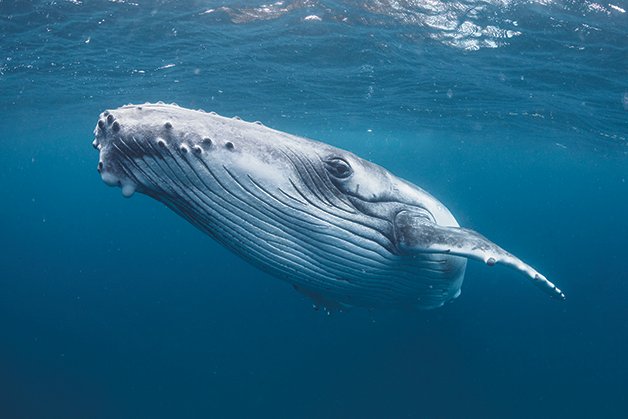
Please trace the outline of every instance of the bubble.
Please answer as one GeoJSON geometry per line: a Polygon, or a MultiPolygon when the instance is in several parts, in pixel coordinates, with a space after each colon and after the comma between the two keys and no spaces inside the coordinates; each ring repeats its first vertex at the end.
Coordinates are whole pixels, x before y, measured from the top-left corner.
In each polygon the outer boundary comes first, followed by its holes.
{"type": "Polygon", "coordinates": [[[134,185],[130,183],[127,183],[122,186],[122,192],[123,196],[127,198],[131,197],[134,193],[136,189],[134,185]]]}

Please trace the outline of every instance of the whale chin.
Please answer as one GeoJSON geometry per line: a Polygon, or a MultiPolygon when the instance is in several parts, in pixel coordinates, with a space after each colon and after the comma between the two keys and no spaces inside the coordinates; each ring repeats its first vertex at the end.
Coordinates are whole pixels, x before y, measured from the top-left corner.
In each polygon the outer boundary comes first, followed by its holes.
{"type": "MultiPolygon", "coordinates": [[[[116,115],[109,111],[102,112],[94,132],[96,137],[92,144],[101,153],[97,168],[103,182],[109,186],[120,187],[124,197],[131,197],[136,191],[158,198],[169,181],[178,182],[169,159],[176,159],[187,154],[197,157],[212,143],[206,138],[197,138],[184,128],[175,131],[171,123],[164,114],[164,120],[155,121],[155,117],[170,105],[156,104],[146,104],[145,107],[129,105],[117,110],[116,115]]],[[[175,162],[178,166],[183,160],[175,162]]]]}

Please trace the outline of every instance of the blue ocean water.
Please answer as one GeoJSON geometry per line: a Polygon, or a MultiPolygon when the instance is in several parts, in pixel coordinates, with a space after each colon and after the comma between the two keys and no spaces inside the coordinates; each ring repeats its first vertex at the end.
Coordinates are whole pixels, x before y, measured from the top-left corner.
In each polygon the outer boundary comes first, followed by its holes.
{"type": "Polygon", "coordinates": [[[253,1],[0,1],[0,333],[0,418],[336,417],[340,418],[547,417],[628,417],[628,312],[625,301],[628,290],[628,23],[626,2],[560,1],[556,0],[418,1],[375,0],[363,2],[315,0],[253,1]],[[567,293],[564,303],[549,299],[511,270],[470,262],[461,297],[441,309],[415,312],[351,310],[326,316],[290,286],[249,266],[160,204],[143,196],[123,199],[118,188],[106,188],[96,170],[98,158],[90,143],[99,112],[125,104],[159,100],[264,122],[268,126],[346,148],[427,189],[448,206],[462,225],[479,231],[539,269],[567,293]]]}

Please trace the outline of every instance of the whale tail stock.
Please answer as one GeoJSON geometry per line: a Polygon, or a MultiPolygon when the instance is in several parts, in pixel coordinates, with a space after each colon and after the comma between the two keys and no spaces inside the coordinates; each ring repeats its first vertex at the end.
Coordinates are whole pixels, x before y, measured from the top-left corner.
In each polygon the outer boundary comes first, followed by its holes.
{"type": "Polygon", "coordinates": [[[426,218],[424,214],[407,211],[402,211],[396,216],[395,227],[397,234],[397,238],[401,251],[409,253],[440,253],[466,257],[484,262],[489,266],[499,263],[521,271],[529,277],[532,283],[551,296],[558,299],[564,300],[565,296],[562,291],[533,268],[515,256],[506,251],[477,232],[466,228],[443,226],[437,224],[426,218]]]}

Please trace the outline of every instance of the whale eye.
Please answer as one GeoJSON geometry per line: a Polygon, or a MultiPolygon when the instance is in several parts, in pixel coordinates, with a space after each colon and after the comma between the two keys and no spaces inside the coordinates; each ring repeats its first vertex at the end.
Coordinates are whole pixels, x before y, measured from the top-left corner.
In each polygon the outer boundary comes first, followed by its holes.
{"type": "Polygon", "coordinates": [[[324,161],[326,168],[330,174],[336,178],[343,179],[348,178],[353,172],[351,166],[344,159],[335,157],[324,161]]]}

